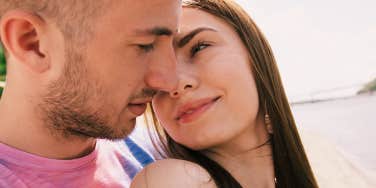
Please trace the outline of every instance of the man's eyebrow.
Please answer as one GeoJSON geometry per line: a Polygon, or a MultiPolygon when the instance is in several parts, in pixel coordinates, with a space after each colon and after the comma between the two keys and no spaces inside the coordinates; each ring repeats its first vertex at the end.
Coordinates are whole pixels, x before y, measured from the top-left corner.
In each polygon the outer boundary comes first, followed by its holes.
{"type": "Polygon", "coordinates": [[[187,44],[198,34],[201,32],[206,31],[210,31],[217,32],[217,30],[211,28],[205,27],[201,27],[199,28],[198,28],[190,32],[180,39],[177,43],[177,47],[180,48],[184,47],[187,44]]]}
{"type": "Polygon", "coordinates": [[[139,29],[134,31],[135,35],[147,35],[164,36],[171,36],[176,32],[174,32],[170,29],[166,27],[153,27],[155,28],[145,29],[139,29]]]}

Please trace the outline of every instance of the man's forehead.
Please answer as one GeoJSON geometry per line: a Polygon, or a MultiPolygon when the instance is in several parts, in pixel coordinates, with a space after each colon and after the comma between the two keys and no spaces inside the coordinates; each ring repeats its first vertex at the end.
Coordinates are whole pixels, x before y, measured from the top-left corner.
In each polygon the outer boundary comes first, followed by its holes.
{"type": "Polygon", "coordinates": [[[127,8],[129,8],[135,10],[135,9],[140,10],[153,10],[164,9],[167,7],[174,7],[178,6],[182,8],[182,1],[180,0],[128,0],[127,3],[127,8]]]}

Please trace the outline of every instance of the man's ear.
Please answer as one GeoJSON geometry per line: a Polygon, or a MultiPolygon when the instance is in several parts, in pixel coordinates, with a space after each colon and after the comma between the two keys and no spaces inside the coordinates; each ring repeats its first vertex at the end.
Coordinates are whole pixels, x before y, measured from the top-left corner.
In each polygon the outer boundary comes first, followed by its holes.
{"type": "Polygon", "coordinates": [[[8,55],[29,68],[34,72],[41,73],[49,69],[50,63],[47,59],[47,52],[42,49],[40,41],[44,31],[45,23],[41,18],[33,14],[24,11],[14,10],[15,11],[10,11],[3,15],[0,24],[0,35],[5,49],[7,49],[8,55]]]}

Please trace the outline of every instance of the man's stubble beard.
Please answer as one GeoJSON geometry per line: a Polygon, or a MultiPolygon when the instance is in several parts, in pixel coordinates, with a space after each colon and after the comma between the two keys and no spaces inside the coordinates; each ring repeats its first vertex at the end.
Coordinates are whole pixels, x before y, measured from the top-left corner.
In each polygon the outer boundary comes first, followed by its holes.
{"type": "Polygon", "coordinates": [[[42,102],[39,106],[42,118],[47,127],[54,136],[69,139],[73,137],[81,139],[93,138],[110,139],[121,139],[130,134],[134,127],[135,121],[126,122],[126,125],[116,125],[115,122],[110,122],[111,115],[116,116],[117,114],[108,111],[108,106],[105,107],[106,94],[99,81],[89,78],[85,63],[85,55],[78,53],[78,50],[73,47],[69,47],[66,50],[65,60],[66,59],[64,70],[59,78],[47,86],[47,93],[42,97],[42,102]]]}

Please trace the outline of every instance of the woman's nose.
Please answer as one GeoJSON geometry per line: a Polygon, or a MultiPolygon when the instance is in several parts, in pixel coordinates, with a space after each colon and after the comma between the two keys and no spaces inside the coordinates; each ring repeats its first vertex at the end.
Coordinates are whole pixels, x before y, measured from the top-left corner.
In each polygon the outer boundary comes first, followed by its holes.
{"type": "Polygon", "coordinates": [[[188,92],[192,91],[197,88],[198,84],[198,82],[196,78],[188,73],[178,73],[178,77],[179,77],[177,88],[176,88],[170,92],[170,96],[173,98],[177,98],[183,95],[188,92]]]}

